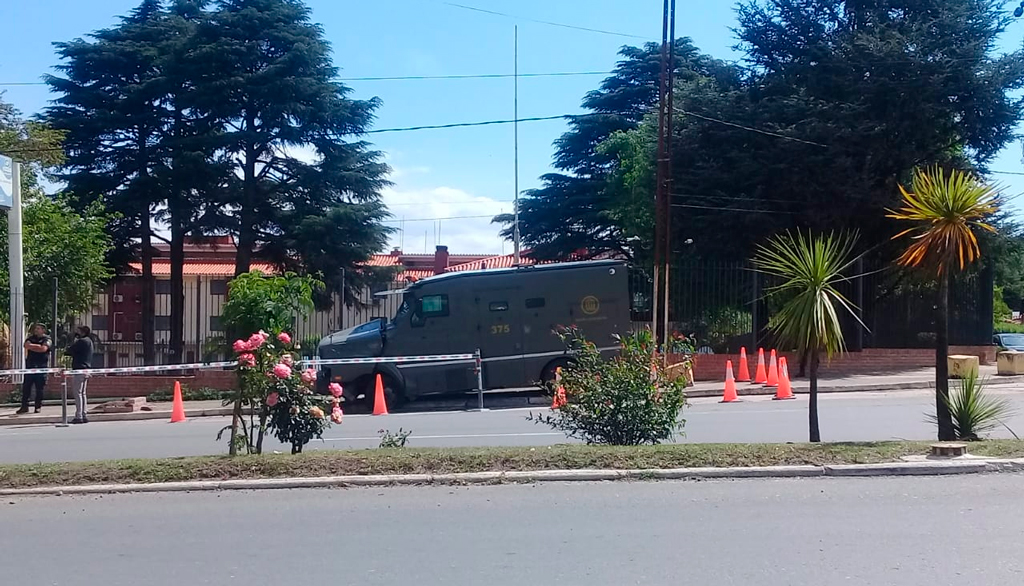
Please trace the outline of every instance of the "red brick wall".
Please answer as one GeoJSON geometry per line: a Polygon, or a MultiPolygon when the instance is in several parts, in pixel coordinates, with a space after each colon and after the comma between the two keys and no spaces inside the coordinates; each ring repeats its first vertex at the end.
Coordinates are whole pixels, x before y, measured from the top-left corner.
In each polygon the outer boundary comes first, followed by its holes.
{"type": "MultiPolygon", "coordinates": [[[[115,398],[144,396],[155,391],[172,389],[175,381],[180,381],[183,386],[195,389],[206,387],[223,390],[236,388],[237,380],[236,373],[232,371],[212,370],[201,371],[194,375],[186,376],[142,375],[108,375],[91,378],[88,385],[89,398],[115,398]]],[[[48,378],[45,395],[48,398],[60,398],[62,391],[62,376],[52,376],[48,378]]],[[[9,383],[0,383],[0,394],[6,395],[16,386],[9,383]]]]}
{"type": "MultiPolygon", "coordinates": [[[[866,349],[861,352],[855,352],[835,357],[830,361],[823,361],[820,367],[821,375],[828,376],[883,374],[889,372],[930,367],[934,366],[935,354],[934,349],[866,349]]],[[[697,355],[694,366],[694,378],[699,381],[717,381],[724,380],[726,360],[732,360],[734,368],[738,368],[739,355],[697,355]]],[[[982,346],[974,347],[952,346],[949,354],[977,355],[983,364],[994,362],[996,350],[994,346],[982,346]]],[[[782,353],[787,359],[791,375],[795,376],[799,368],[799,357],[792,353],[782,353]]],[[[748,359],[752,377],[758,360],[756,353],[749,353],[748,359]]]]}

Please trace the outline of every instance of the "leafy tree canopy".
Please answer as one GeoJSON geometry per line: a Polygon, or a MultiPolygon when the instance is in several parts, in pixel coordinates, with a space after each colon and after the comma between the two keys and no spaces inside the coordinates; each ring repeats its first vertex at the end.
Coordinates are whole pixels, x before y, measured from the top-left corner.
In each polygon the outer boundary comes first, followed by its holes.
{"type": "MultiPolygon", "coordinates": [[[[897,185],[918,165],[938,164],[980,171],[1013,137],[1023,104],[1014,96],[1024,82],[1024,53],[994,54],[995,41],[1007,25],[1006,14],[990,0],[755,0],[739,5],[736,34],[746,57],[743,66],[724,66],[698,54],[687,40],[679,41],[682,53],[676,85],[672,168],[673,242],[694,241],[687,253],[706,258],[747,259],[759,241],[782,230],[797,228],[823,230],[856,225],[865,247],[885,246],[895,229],[883,212],[898,201],[897,185]]],[[[565,173],[544,176],[544,186],[526,194],[520,213],[523,241],[541,258],[561,258],[584,248],[593,254],[611,250],[634,254],[650,247],[651,230],[636,225],[635,206],[653,210],[658,46],[627,50],[614,75],[583,101],[592,115],[581,116],[556,144],[555,164],[565,173]]],[[[508,225],[511,216],[497,218],[508,225]]]]}

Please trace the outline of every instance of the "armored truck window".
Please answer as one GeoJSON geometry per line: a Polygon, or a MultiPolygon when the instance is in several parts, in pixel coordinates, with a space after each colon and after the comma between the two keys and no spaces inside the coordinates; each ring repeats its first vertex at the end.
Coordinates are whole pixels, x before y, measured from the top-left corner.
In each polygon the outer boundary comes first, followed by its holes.
{"type": "Polygon", "coordinates": [[[502,301],[497,302],[489,302],[489,310],[492,312],[501,312],[508,311],[509,307],[508,302],[502,301]]]}
{"type": "Polygon", "coordinates": [[[421,317],[425,318],[444,317],[449,315],[448,300],[448,295],[433,295],[423,297],[420,302],[421,317]]]}
{"type": "Polygon", "coordinates": [[[525,307],[528,309],[536,309],[545,307],[545,298],[528,298],[525,302],[525,307]]]}

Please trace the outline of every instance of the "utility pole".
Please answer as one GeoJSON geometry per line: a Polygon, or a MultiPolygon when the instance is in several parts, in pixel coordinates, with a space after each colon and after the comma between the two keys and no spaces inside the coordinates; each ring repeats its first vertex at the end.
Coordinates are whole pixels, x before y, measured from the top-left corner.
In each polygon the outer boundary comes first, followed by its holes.
{"type": "MultiPolygon", "coordinates": [[[[22,213],[20,164],[7,157],[0,156],[0,208],[8,208],[9,277],[10,293],[10,335],[11,367],[15,369],[24,368],[24,352],[23,347],[25,338],[22,227],[22,213]]],[[[20,375],[13,380],[20,383],[20,375]]]]}
{"type": "Polygon", "coordinates": [[[663,24],[661,54],[661,70],[659,78],[659,101],[655,209],[653,310],[652,315],[652,330],[656,345],[661,346],[667,340],[669,317],[669,266],[671,262],[670,231],[671,148],[672,92],[674,66],[674,34],[675,0],[663,0],[663,24]]]}
{"type": "Polygon", "coordinates": [[[514,263],[517,267],[521,261],[519,217],[519,186],[518,127],[518,27],[514,26],[514,118],[513,122],[514,132],[514,226],[513,230],[514,250],[514,263]]]}

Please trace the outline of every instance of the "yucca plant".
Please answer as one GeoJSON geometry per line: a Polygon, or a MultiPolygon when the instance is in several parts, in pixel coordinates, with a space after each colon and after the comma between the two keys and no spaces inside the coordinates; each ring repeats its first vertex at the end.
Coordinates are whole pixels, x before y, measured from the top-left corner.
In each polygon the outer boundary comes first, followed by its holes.
{"type": "Polygon", "coordinates": [[[949,392],[948,373],[948,324],[950,273],[954,270],[962,270],[981,256],[975,230],[995,231],[986,221],[999,210],[1000,189],[977,180],[973,175],[958,170],[946,171],[937,166],[929,169],[919,169],[914,172],[910,191],[901,185],[902,206],[897,210],[889,210],[887,217],[915,224],[896,235],[894,239],[909,235],[913,240],[897,261],[902,266],[923,268],[931,272],[938,281],[938,293],[936,323],[936,418],[939,441],[955,440],[955,431],[948,403],[949,392]]]}
{"type": "MultiPolygon", "coordinates": [[[[960,381],[959,388],[945,398],[945,404],[951,415],[956,439],[966,441],[978,441],[985,434],[1001,426],[1005,426],[1004,421],[1016,414],[1016,409],[1008,400],[987,395],[984,389],[988,379],[979,378],[977,374],[972,372],[960,381]]],[[[937,423],[937,416],[929,414],[927,418],[931,423],[937,423]]]]}
{"type": "Polygon", "coordinates": [[[769,325],[780,344],[796,348],[801,355],[807,353],[809,357],[809,438],[811,442],[820,442],[820,435],[817,407],[818,397],[818,374],[821,351],[830,358],[835,354],[845,351],[845,341],[839,318],[840,312],[848,312],[860,322],[854,307],[837,289],[837,284],[850,278],[844,275],[854,262],[853,251],[857,236],[843,233],[813,236],[798,231],[794,234],[789,232],[778,235],[759,247],[753,260],[755,268],[760,272],[779,278],[782,283],[769,289],[769,293],[786,300],[779,311],[769,319],[769,325]]]}

